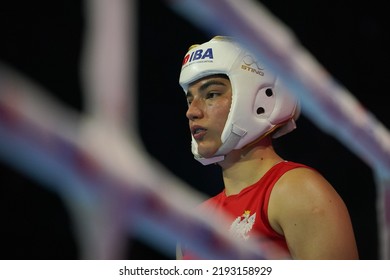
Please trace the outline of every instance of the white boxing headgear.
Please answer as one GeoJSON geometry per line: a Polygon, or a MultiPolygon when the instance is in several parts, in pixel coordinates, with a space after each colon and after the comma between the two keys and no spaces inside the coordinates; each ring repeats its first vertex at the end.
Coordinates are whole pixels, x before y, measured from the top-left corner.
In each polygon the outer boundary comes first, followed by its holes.
{"type": "Polygon", "coordinates": [[[230,37],[216,36],[208,42],[190,47],[183,61],[179,82],[185,93],[187,93],[189,85],[199,79],[216,74],[224,74],[228,76],[232,89],[232,102],[229,114],[221,137],[222,145],[212,159],[199,156],[196,141],[192,137],[192,151],[196,159],[205,165],[223,160],[225,155],[234,149],[239,149],[272,132],[272,136],[276,138],[289,132],[296,128],[295,121],[300,113],[298,100],[283,87],[280,80],[274,75],[265,69],[263,65],[250,53],[230,37]]]}

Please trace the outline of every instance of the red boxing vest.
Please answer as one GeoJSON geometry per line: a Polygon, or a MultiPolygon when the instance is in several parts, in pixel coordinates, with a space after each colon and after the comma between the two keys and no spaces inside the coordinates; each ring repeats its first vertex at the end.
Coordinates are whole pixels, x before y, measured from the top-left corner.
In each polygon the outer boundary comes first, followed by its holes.
{"type": "MultiPolygon", "coordinates": [[[[301,167],[311,168],[305,165],[287,161],[284,161],[277,164],[267,171],[265,175],[256,183],[243,189],[239,194],[226,196],[224,191],[202,203],[199,207],[199,210],[206,213],[213,211],[227,214],[231,221],[231,225],[229,230],[232,235],[238,238],[249,239],[255,233],[264,236],[267,241],[280,246],[288,255],[288,249],[286,241],[284,237],[273,230],[269,223],[268,216],[268,205],[271,192],[275,184],[280,178],[283,175],[290,170],[301,167]]],[[[195,255],[187,251],[183,247],[183,259],[196,259],[195,255]]]]}

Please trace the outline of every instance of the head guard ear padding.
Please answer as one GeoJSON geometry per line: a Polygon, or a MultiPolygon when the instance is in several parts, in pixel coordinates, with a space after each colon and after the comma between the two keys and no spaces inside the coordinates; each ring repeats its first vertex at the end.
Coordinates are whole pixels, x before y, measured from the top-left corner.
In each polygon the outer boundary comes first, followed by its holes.
{"type": "Polygon", "coordinates": [[[179,81],[186,94],[190,84],[204,77],[216,74],[224,74],[228,76],[232,87],[232,102],[229,114],[221,137],[222,145],[213,158],[205,159],[198,154],[196,141],[192,138],[192,151],[196,159],[205,165],[223,160],[225,155],[234,149],[239,149],[270,133],[276,138],[289,132],[295,128],[295,121],[300,113],[298,100],[284,88],[279,79],[264,67],[258,60],[235,41],[228,37],[217,36],[208,42],[191,47],[184,58],[179,81]]]}

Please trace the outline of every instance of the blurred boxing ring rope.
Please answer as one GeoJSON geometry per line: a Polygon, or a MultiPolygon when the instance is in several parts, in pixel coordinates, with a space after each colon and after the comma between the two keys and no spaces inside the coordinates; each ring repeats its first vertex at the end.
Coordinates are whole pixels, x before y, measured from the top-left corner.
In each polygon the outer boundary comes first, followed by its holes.
{"type": "MultiPolygon", "coordinates": [[[[140,237],[161,250],[169,250],[179,241],[188,243],[193,249],[206,258],[230,259],[239,258],[261,258],[272,259],[280,256],[278,251],[265,245],[260,251],[254,251],[251,243],[235,240],[222,230],[224,223],[223,217],[202,217],[191,211],[204,197],[173,175],[147,154],[138,136],[135,101],[137,80],[136,69],[130,67],[137,64],[136,38],[136,2],[124,0],[88,0],[86,4],[86,31],[81,69],[87,111],[82,114],[65,107],[38,86],[5,66],[0,65],[0,157],[6,161],[60,194],[70,211],[83,259],[125,259],[126,238],[129,234],[140,237]]],[[[302,111],[319,127],[342,142],[371,166],[376,176],[378,193],[377,200],[381,258],[389,260],[390,168],[390,135],[387,129],[358,103],[354,96],[335,81],[297,41],[292,32],[270,14],[264,7],[249,0],[240,1],[228,0],[190,0],[172,1],[166,3],[207,32],[236,36],[261,57],[265,64],[279,74],[293,93],[298,95],[302,101],[302,111]]]]}

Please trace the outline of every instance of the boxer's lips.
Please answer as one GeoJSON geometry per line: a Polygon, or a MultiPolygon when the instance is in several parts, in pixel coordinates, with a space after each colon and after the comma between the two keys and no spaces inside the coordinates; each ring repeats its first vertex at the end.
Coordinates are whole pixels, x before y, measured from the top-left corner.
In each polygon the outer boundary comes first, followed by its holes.
{"type": "Polygon", "coordinates": [[[195,140],[199,140],[203,138],[206,134],[207,133],[207,129],[203,127],[199,126],[194,126],[192,127],[191,128],[191,132],[195,140]]]}

